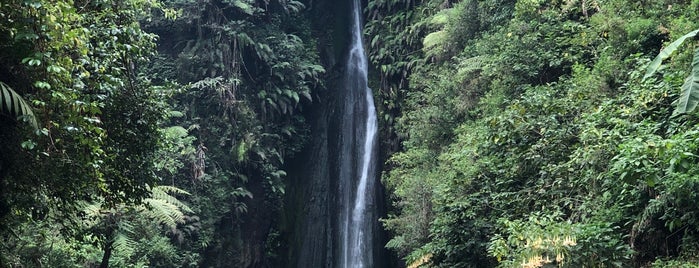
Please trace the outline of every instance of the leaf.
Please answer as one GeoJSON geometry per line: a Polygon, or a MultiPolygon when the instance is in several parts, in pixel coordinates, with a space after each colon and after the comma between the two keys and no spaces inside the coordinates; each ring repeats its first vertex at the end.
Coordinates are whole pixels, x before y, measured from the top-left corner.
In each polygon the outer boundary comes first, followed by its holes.
{"type": "Polygon", "coordinates": [[[119,227],[121,227],[121,231],[116,234],[113,245],[114,251],[118,253],[123,256],[129,256],[133,255],[134,251],[138,246],[138,244],[134,238],[136,238],[135,235],[131,234],[133,231],[129,229],[134,227],[126,226],[123,224],[119,227]]]}
{"type": "Polygon", "coordinates": [[[430,33],[423,39],[423,47],[425,48],[429,48],[435,46],[442,45],[446,39],[447,37],[447,32],[443,30],[438,31],[430,33]]]}
{"type": "Polygon", "coordinates": [[[454,10],[450,8],[449,9],[445,9],[436,14],[431,18],[429,23],[435,26],[439,26],[441,27],[447,24],[451,16],[453,18],[454,10]]]}
{"type": "Polygon", "coordinates": [[[294,0],[287,2],[284,8],[288,13],[297,13],[305,8],[305,5],[299,1],[292,1],[294,0]]]}
{"type": "Polygon", "coordinates": [[[185,219],[185,213],[192,213],[192,209],[172,195],[170,194],[178,194],[189,195],[189,193],[183,190],[173,186],[156,186],[151,189],[151,197],[144,199],[143,203],[147,206],[141,208],[140,210],[143,216],[154,221],[159,224],[166,226],[172,229],[176,229],[178,223],[184,223],[185,219]]]}
{"type": "Polygon", "coordinates": [[[180,126],[173,126],[171,127],[165,128],[163,131],[164,135],[169,138],[182,138],[187,136],[188,135],[188,131],[184,128],[180,126]]]}
{"type": "Polygon", "coordinates": [[[237,146],[237,158],[238,162],[245,162],[248,148],[247,149],[246,142],[244,141],[240,141],[240,142],[237,146]]]}
{"type": "Polygon", "coordinates": [[[35,116],[31,108],[25,101],[22,97],[6,84],[0,81],[0,113],[6,114],[16,118],[22,116],[31,123],[30,124],[35,128],[33,129],[38,129],[38,124],[35,116]]]}
{"type": "Polygon", "coordinates": [[[248,15],[252,15],[254,12],[254,11],[253,7],[249,4],[243,1],[237,0],[239,1],[233,1],[233,5],[239,9],[239,10],[248,15]]]}
{"type": "Polygon", "coordinates": [[[239,198],[243,197],[246,198],[253,198],[253,194],[249,191],[241,187],[238,187],[232,191],[232,195],[239,198]]]}
{"type": "Polygon", "coordinates": [[[21,143],[21,147],[25,149],[31,150],[37,145],[36,142],[35,142],[31,140],[28,140],[21,143]]]}
{"type": "Polygon", "coordinates": [[[312,97],[308,91],[302,91],[301,94],[302,95],[309,101],[312,101],[313,100],[312,97]]]}
{"type": "Polygon", "coordinates": [[[663,60],[667,59],[670,55],[676,51],[681,44],[688,38],[695,37],[699,32],[699,28],[683,36],[676,40],[661,51],[656,57],[648,66],[645,74],[642,80],[644,80],[653,75],[660,67],[663,60]]]}
{"type": "Polygon", "coordinates": [[[692,64],[692,69],[689,76],[685,79],[676,109],[674,112],[675,115],[679,114],[692,112],[696,107],[699,102],[699,49],[695,49],[692,64]]]}

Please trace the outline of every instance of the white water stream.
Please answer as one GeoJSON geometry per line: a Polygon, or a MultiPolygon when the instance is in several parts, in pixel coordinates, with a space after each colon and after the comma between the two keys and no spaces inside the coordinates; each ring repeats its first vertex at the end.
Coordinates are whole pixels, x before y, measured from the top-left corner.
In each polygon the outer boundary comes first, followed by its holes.
{"type": "Polygon", "coordinates": [[[340,255],[339,266],[345,268],[373,267],[373,244],[374,232],[377,218],[375,209],[376,159],[377,118],[372,93],[367,83],[367,73],[368,67],[367,58],[363,47],[360,0],[352,0],[352,41],[346,69],[346,90],[353,91],[346,93],[342,126],[340,178],[342,202],[340,220],[340,255]]]}

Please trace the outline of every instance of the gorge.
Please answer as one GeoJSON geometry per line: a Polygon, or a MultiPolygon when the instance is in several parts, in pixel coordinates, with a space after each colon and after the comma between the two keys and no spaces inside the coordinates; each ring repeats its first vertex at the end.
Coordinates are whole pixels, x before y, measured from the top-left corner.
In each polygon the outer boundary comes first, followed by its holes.
{"type": "Polygon", "coordinates": [[[243,268],[352,267],[697,267],[699,257],[699,79],[699,1],[563,0],[121,0],[0,0],[0,233],[0,267],[239,267],[243,268]]]}

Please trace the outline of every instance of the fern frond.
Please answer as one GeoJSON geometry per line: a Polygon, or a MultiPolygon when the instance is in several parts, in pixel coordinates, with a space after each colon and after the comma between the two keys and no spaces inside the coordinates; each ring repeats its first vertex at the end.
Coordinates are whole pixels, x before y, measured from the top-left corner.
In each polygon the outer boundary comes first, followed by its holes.
{"type": "Polygon", "coordinates": [[[182,202],[174,196],[169,194],[191,195],[188,192],[173,186],[157,186],[152,188],[152,198],[162,200],[175,206],[180,210],[189,213],[193,212],[189,206],[182,202]]]}
{"type": "Polygon", "coordinates": [[[299,12],[305,9],[305,5],[299,1],[295,1],[294,0],[287,2],[285,6],[284,7],[287,13],[291,13],[294,14],[299,12]]]}
{"type": "Polygon", "coordinates": [[[423,45],[424,49],[428,49],[433,47],[440,46],[444,43],[447,38],[447,32],[443,30],[433,32],[427,35],[423,40],[423,45]]]}
{"type": "Polygon", "coordinates": [[[186,195],[190,195],[190,193],[184,190],[173,186],[161,185],[160,186],[156,186],[151,189],[155,192],[156,191],[160,191],[166,193],[179,194],[186,195]]]}
{"type": "Polygon", "coordinates": [[[249,3],[245,1],[239,0],[234,0],[236,1],[232,1],[233,6],[235,6],[239,10],[244,13],[248,15],[253,15],[255,10],[255,8],[249,3]]]}
{"type": "Polygon", "coordinates": [[[134,240],[131,236],[126,233],[122,232],[117,232],[114,238],[114,242],[112,246],[114,251],[119,253],[119,255],[124,256],[129,256],[129,257],[133,255],[138,245],[137,241],[134,240]]]}
{"type": "Polygon", "coordinates": [[[100,215],[101,203],[90,203],[86,205],[85,205],[83,209],[83,212],[89,217],[96,217],[100,215]]]}
{"type": "Polygon", "coordinates": [[[183,223],[185,218],[183,213],[175,205],[160,199],[147,199],[143,201],[148,207],[141,210],[145,217],[154,220],[156,223],[167,226],[168,228],[175,229],[178,223],[183,223]]]}
{"type": "Polygon", "coordinates": [[[474,56],[476,57],[464,58],[466,59],[461,59],[458,65],[457,74],[459,76],[463,76],[467,74],[475,71],[482,70],[486,63],[485,64],[486,57],[482,56],[474,56]]]}

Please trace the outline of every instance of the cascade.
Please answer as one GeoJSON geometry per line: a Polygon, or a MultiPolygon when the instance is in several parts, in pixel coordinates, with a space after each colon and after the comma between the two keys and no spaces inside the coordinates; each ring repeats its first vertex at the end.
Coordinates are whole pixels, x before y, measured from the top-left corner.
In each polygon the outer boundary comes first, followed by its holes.
{"type": "MultiPolygon", "coordinates": [[[[378,168],[377,163],[377,117],[372,94],[367,81],[368,61],[363,47],[360,0],[350,0],[346,5],[352,8],[346,22],[342,15],[336,14],[339,25],[346,26],[350,24],[351,38],[345,60],[336,66],[343,70],[342,76],[330,82],[333,88],[327,102],[318,102],[313,113],[311,142],[298,162],[291,165],[297,167],[292,173],[288,196],[287,226],[289,249],[285,266],[291,268],[322,267],[350,268],[373,267],[384,267],[383,240],[378,219],[382,208],[380,191],[377,179],[378,168]]],[[[338,8],[336,12],[346,12],[346,9],[338,8]]]]}
{"type": "Polygon", "coordinates": [[[376,158],[377,120],[372,93],[367,82],[368,63],[363,46],[361,19],[361,8],[359,0],[352,0],[352,39],[347,60],[345,78],[345,89],[343,101],[343,110],[340,133],[338,200],[340,210],[338,220],[339,242],[339,258],[336,262],[338,267],[347,268],[374,267],[374,241],[377,221],[376,204],[376,158]]]}

